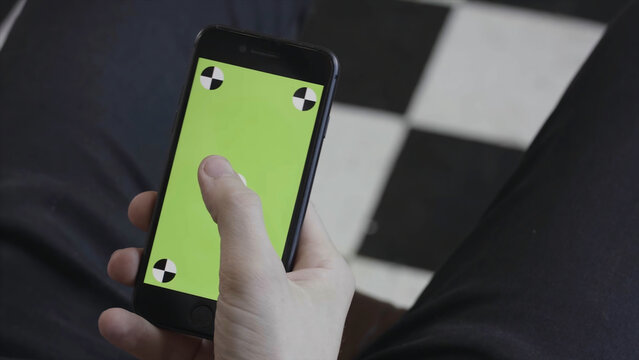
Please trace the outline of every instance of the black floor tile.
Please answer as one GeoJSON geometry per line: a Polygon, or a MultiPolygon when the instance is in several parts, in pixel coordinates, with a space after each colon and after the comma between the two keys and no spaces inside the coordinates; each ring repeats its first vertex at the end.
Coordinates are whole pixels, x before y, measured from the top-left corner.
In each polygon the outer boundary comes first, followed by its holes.
{"type": "Polygon", "coordinates": [[[522,155],[521,151],[419,131],[412,130],[397,161],[374,217],[369,233],[366,237],[359,252],[363,255],[431,270],[438,269],[459,244],[472,230],[498,191],[516,167],[522,155]]]}
{"type": "Polygon", "coordinates": [[[584,18],[604,23],[608,23],[622,10],[625,5],[629,3],[629,0],[608,0],[604,1],[596,0],[482,0],[488,2],[504,4],[537,10],[584,18]]]}
{"type": "Polygon", "coordinates": [[[310,16],[301,37],[305,41],[325,46],[334,51],[339,58],[342,68],[336,96],[339,101],[401,113],[404,113],[448,13],[448,7],[419,4],[407,1],[387,0],[360,1],[356,0],[325,0],[316,2],[316,7],[310,16]]]}

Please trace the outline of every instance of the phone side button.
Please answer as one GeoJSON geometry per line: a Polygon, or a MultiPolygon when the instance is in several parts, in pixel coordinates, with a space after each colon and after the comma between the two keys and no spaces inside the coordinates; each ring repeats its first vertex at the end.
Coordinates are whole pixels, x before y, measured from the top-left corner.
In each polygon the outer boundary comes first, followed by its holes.
{"type": "Polygon", "coordinates": [[[326,136],[326,134],[328,129],[328,125],[330,122],[330,114],[327,119],[326,125],[325,125],[322,138],[323,140],[326,136]]]}
{"type": "Polygon", "coordinates": [[[175,114],[173,123],[170,134],[172,137],[175,136],[175,132],[177,125],[177,121],[176,116],[177,118],[177,111],[175,114]]]}
{"type": "Polygon", "coordinates": [[[213,313],[210,307],[203,305],[198,306],[194,307],[191,313],[191,321],[192,325],[196,328],[206,328],[212,326],[213,322],[213,313]]]}

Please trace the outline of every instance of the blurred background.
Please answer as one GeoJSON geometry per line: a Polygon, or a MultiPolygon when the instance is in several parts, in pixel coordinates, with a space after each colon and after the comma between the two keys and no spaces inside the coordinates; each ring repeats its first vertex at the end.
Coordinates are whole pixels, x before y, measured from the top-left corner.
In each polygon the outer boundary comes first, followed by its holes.
{"type": "Polygon", "coordinates": [[[516,167],[520,158],[601,36],[606,26],[624,5],[626,1],[570,0],[506,0],[484,1],[446,0],[371,0],[361,1],[317,0],[305,26],[301,40],[323,45],[333,50],[341,61],[342,73],[313,192],[313,199],[335,243],[351,264],[360,291],[405,307],[411,305],[440,266],[472,230],[498,191],[516,167]]]}
{"type": "MultiPolygon", "coordinates": [[[[621,0],[598,1],[594,0],[506,0],[484,1],[443,0],[315,0],[303,26],[301,40],[326,46],[336,53],[342,64],[340,81],[313,191],[312,198],[337,246],[353,267],[358,290],[403,307],[410,306],[437,270],[474,227],[493,198],[516,167],[520,158],[609,23],[626,2],[621,0]]],[[[26,1],[0,1],[0,49],[26,1]]]]}

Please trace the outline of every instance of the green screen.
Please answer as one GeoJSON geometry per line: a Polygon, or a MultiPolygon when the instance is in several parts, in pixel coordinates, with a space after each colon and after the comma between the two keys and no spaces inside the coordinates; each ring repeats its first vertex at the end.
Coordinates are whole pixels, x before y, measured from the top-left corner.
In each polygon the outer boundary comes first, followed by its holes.
{"type": "Polygon", "coordinates": [[[217,228],[204,205],[197,180],[197,173],[200,162],[208,155],[221,155],[229,159],[235,171],[243,175],[248,184],[261,198],[267,232],[276,251],[282,255],[288,232],[323,89],[321,85],[210,60],[199,57],[197,64],[164,200],[144,279],[145,283],[215,300],[218,296],[220,240],[217,228]]]}

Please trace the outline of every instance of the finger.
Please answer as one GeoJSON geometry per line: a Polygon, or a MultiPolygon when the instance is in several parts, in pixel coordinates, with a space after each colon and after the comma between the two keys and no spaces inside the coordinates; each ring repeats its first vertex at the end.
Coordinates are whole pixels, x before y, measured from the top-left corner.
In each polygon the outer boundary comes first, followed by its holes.
{"type": "Polygon", "coordinates": [[[198,173],[198,178],[204,202],[213,219],[217,223],[221,239],[221,273],[228,275],[230,271],[249,275],[273,269],[277,266],[283,270],[281,262],[270,242],[265,228],[260,200],[257,194],[246,186],[225,158],[218,156],[209,156],[202,161],[198,173]]]}
{"type": "Polygon", "coordinates": [[[312,204],[308,205],[302,228],[294,266],[294,270],[299,270],[307,268],[312,268],[333,267],[336,259],[341,259],[341,256],[333,244],[324,228],[320,218],[312,204]]]}
{"type": "Polygon", "coordinates": [[[128,212],[128,216],[132,224],[144,231],[148,231],[150,224],[156,200],[157,200],[157,192],[153,191],[147,191],[139,194],[132,199],[129,205],[128,212]]]}
{"type": "Polygon", "coordinates": [[[296,283],[303,283],[307,284],[310,279],[311,283],[319,286],[321,293],[326,294],[326,288],[322,286],[328,285],[330,289],[342,289],[334,293],[346,296],[345,301],[349,302],[354,290],[354,278],[348,264],[333,244],[323,226],[319,217],[311,203],[307,209],[301,233],[293,271],[287,274],[288,279],[296,283]],[[319,271],[330,276],[324,278],[329,282],[316,282],[319,271]]]}
{"type": "Polygon", "coordinates": [[[112,254],[107,267],[107,274],[114,280],[124,285],[133,286],[137,273],[143,249],[139,248],[126,248],[117,250],[112,254]]]}
{"type": "Polygon", "coordinates": [[[140,359],[172,359],[179,358],[190,359],[198,352],[203,340],[196,338],[160,329],[156,327],[140,316],[120,308],[112,308],[104,311],[98,319],[98,325],[101,335],[113,345],[129,353],[140,359]]]}

